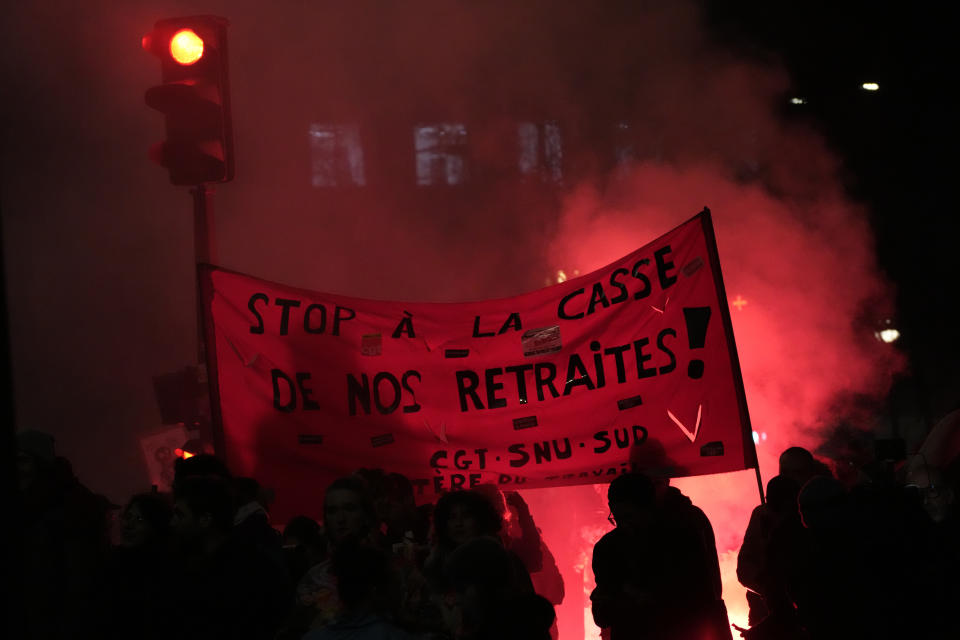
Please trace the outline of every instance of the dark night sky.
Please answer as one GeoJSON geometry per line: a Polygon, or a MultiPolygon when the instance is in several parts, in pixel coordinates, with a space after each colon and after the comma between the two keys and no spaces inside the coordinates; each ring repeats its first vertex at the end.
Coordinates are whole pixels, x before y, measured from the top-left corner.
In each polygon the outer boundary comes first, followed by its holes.
{"type": "MultiPolygon", "coordinates": [[[[785,2],[706,2],[703,15],[686,2],[668,10],[650,2],[423,2],[96,2],[19,3],[9,8],[0,30],[4,82],[2,180],[3,239],[18,426],[48,429],[91,487],[119,501],[144,482],[138,438],[160,426],[150,376],[190,365],[195,357],[191,223],[188,195],[146,159],[146,149],[162,135],[160,116],[143,105],[143,91],[159,79],[158,63],[139,48],[140,37],[161,17],[211,12],[229,17],[239,177],[217,191],[219,260],[226,266],[293,285],[370,297],[454,300],[503,295],[537,287],[556,265],[549,262],[561,194],[496,180],[458,193],[411,190],[411,168],[400,152],[409,142],[391,125],[452,117],[478,124],[477,155],[493,166],[503,150],[490,141],[511,117],[552,118],[575,124],[573,138],[589,141],[592,129],[638,111],[636,85],[663,96],[677,93],[676,111],[696,128],[706,118],[690,85],[709,77],[696,61],[745,60],[763,70],[758,76],[778,120],[819,130],[837,155],[851,198],[865,206],[876,233],[879,264],[898,289],[897,309],[913,373],[898,391],[904,411],[931,421],[956,404],[958,341],[953,314],[957,221],[947,195],[946,104],[946,20],[933,2],[914,4],[902,14],[873,3],[785,2]],[[371,125],[379,155],[371,189],[320,195],[311,186],[306,123],[347,116],[371,125]],[[867,79],[879,82],[882,90],[870,96],[857,87],[867,79]],[[785,103],[795,93],[810,101],[797,110],[785,103]]],[[[712,138],[721,149],[731,147],[753,115],[736,116],[739,97],[704,89],[704,101],[728,98],[730,128],[712,138]]],[[[571,175],[601,175],[603,161],[584,144],[567,154],[571,175]]],[[[666,126],[661,145],[680,162],[705,151],[666,126]]]]}
{"type": "Polygon", "coordinates": [[[708,2],[715,26],[746,51],[765,56],[774,51],[790,71],[796,93],[810,99],[803,109],[843,158],[846,169],[845,184],[853,197],[866,204],[875,234],[880,265],[897,286],[897,321],[904,330],[901,347],[910,355],[911,369],[897,390],[902,399],[932,420],[958,405],[960,337],[957,332],[956,246],[960,228],[951,192],[954,184],[953,128],[948,99],[952,42],[949,18],[942,3],[929,2],[901,5],[857,1],[837,3],[823,1],[772,3],[749,0],[734,3],[708,2]],[[856,90],[859,82],[877,81],[882,89],[874,94],[856,90]]]}

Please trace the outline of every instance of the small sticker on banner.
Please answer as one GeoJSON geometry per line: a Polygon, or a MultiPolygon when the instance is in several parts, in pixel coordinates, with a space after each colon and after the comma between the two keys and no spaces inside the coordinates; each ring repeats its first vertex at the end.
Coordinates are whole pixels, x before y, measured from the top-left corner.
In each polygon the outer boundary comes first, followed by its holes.
{"type": "Polygon", "coordinates": [[[513,427],[515,430],[519,430],[538,426],[538,421],[536,416],[528,416],[528,417],[513,419],[513,427]]]}
{"type": "Polygon", "coordinates": [[[365,356],[378,356],[382,355],[382,337],[380,333],[375,334],[367,334],[362,336],[361,343],[361,354],[365,356]]]}
{"type": "Polygon", "coordinates": [[[317,445],[322,444],[323,440],[323,436],[319,434],[298,434],[298,443],[304,445],[317,445]]]}
{"type": "Polygon", "coordinates": [[[685,276],[690,277],[704,265],[703,261],[700,257],[696,257],[682,268],[682,272],[683,272],[685,276]]]}
{"type": "Polygon", "coordinates": [[[464,358],[469,356],[469,349],[465,348],[460,349],[456,348],[452,349],[444,349],[444,357],[449,359],[450,358],[464,358]]]}
{"type": "Polygon", "coordinates": [[[560,330],[558,324],[550,327],[527,330],[522,336],[521,341],[524,356],[529,357],[558,352],[562,349],[561,341],[560,330]]]}
{"type": "Polygon", "coordinates": [[[705,444],[700,448],[700,457],[716,457],[724,455],[724,446],[722,441],[713,441],[705,444]]]}
{"type": "Polygon", "coordinates": [[[640,395],[636,395],[638,396],[634,396],[618,400],[617,405],[619,410],[624,410],[639,406],[642,404],[642,399],[640,395]]]}
{"type": "Polygon", "coordinates": [[[371,443],[374,448],[387,445],[394,443],[395,439],[392,433],[385,434],[371,437],[371,443]]]}

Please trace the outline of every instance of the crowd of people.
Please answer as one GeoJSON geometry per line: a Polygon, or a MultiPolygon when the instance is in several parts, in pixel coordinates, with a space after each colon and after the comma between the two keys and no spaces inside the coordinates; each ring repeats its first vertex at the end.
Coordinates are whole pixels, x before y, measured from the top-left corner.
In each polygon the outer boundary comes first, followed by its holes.
{"type": "Polygon", "coordinates": [[[822,638],[960,638],[960,623],[953,607],[960,603],[960,529],[954,497],[957,464],[944,470],[932,468],[920,457],[898,468],[890,462],[877,461],[838,475],[804,449],[795,446],[780,454],[778,475],[768,482],[765,503],[754,509],[739,554],[737,571],[740,582],[748,588],[751,629],[743,634],[752,640],[822,638]]]}
{"type": "MultiPolygon", "coordinates": [[[[555,608],[565,598],[563,579],[522,495],[489,485],[442,494],[435,504],[416,504],[412,485],[403,475],[366,468],[331,482],[322,497],[323,521],[297,515],[278,529],[269,518],[270,495],[254,478],[234,477],[219,458],[203,454],[177,461],[172,492],[135,494],[120,511],[120,540],[110,544],[109,515],[117,507],[86,489],[54,450],[52,437],[33,430],[18,433],[22,578],[22,628],[27,638],[175,638],[291,640],[557,640],[555,608]]],[[[779,474],[768,482],[765,500],[752,514],[738,559],[737,576],[749,590],[750,627],[739,632],[749,639],[960,638],[954,604],[960,601],[960,532],[954,500],[954,470],[920,465],[880,466],[846,484],[807,450],[795,447],[781,454],[779,474]]],[[[595,545],[592,564],[597,586],[590,597],[594,620],[608,639],[723,640],[733,637],[721,591],[721,576],[713,530],[707,516],[668,481],[625,472],[607,487],[611,529],[595,545]]]]}

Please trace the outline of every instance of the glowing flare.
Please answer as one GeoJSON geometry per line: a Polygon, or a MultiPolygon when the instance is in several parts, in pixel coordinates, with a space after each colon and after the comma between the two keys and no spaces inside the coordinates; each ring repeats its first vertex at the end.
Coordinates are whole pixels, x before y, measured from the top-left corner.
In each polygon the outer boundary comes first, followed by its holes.
{"type": "Polygon", "coordinates": [[[204,50],[204,42],[192,29],[181,29],[172,38],[170,42],[170,52],[172,57],[179,63],[183,65],[190,65],[195,63],[203,56],[204,50]]]}
{"type": "Polygon", "coordinates": [[[566,281],[567,279],[567,275],[564,270],[558,270],[556,278],[556,282],[558,283],[562,283],[566,281]]]}
{"type": "Polygon", "coordinates": [[[807,104],[807,100],[801,97],[794,97],[790,99],[791,104],[798,105],[802,105],[807,104]]]}
{"type": "Polygon", "coordinates": [[[866,82],[861,85],[861,88],[867,91],[875,91],[879,90],[879,84],[872,82],[866,82]]]}

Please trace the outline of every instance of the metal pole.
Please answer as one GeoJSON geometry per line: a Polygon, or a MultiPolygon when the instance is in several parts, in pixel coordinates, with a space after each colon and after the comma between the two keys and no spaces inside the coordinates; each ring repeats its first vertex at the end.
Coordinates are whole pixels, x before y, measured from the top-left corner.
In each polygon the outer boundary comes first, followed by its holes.
{"type": "Polygon", "coordinates": [[[197,432],[190,437],[198,437],[205,442],[213,443],[216,454],[220,452],[216,428],[213,424],[213,396],[208,374],[206,340],[206,322],[203,295],[197,268],[202,264],[210,264],[216,261],[213,208],[212,204],[213,188],[205,184],[200,184],[190,190],[193,200],[195,260],[195,296],[196,306],[198,381],[201,387],[196,423],[190,430],[197,432]]]}
{"type": "Polygon", "coordinates": [[[764,488],[761,476],[759,467],[759,463],[756,464],[755,470],[759,493],[761,505],[765,504],[765,495],[764,488]]]}
{"type": "MultiPolygon", "coordinates": [[[[210,264],[216,261],[216,253],[214,245],[214,223],[212,201],[213,189],[205,184],[200,184],[189,191],[193,197],[195,260],[195,267],[202,264],[210,264]]],[[[203,368],[206,363],[206,356],[204,342],[203,301],[199,283],[197,280],[196,287],[197,318],[198,336],[198,362],[203,368]]]]}

